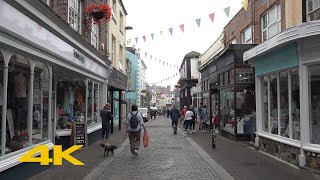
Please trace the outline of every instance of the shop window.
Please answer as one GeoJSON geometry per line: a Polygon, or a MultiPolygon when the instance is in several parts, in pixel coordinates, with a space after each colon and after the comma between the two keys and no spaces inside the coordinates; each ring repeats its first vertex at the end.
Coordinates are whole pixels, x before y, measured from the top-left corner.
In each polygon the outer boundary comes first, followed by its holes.
{"type": "Polygon", "coordinates": [[[291,93],[292,98],[291,102],[292,114],[292,138],[296,140],[300,140],[300,103],[299,80],[299,71],[296,69],[295,69],[291,71],[291,93]]]}
{"type": "Polygon", "coordinates": [[[90,80],[88,80],[88,86],[87,84],[88,89],[87,110],[87,121],[88,125],[92,124],[94,121],[94,110],[93,112],[94,105],[93,107],[94,103],[94,86],[93,84],[94,82],[90,80]]]}
{"type": "Polygon", "coordinates": [[[255,119],[256,115],[255,104],[255,94],[254,89],[255,91],[255,86],[253,85],[250,85],[246,86],[238,87],[236,93],[236,105],[235,114],[237,125],[237,134],[254,134],[255,130],[255,119]]]}
{"type": "Polygon", "coordinates": [[[274,7],[269,10],[266,14],[262,16],[261,20],[262,30],[262,40],[264,41],[269,39],[281,32],[281,10],[280,5],[275,5],[274,7]]]}
{"type": "Polygon", "coordinates": [[[235,118],[234,99],[234,89],[232,88],[228,88],[230,89],[221,89],[220,92],[220,105],[221,111],[220,120],[220,124],[224,129],[225,130],[233,134],[235,134],[235,124],[236,126],[235,118]]]}
{"type": "Polygon", "coordinates": [[[40,62],[36,62],[36,64],[34,76],[34,91],[33,112],[33,133],[32,131],[33,136],[32,136],[34,141],[43,141],[48,140],[48,122],[49,116],[48,118],[49,94],[49,73],[48,69],[46,65],[40,62]]]}
{"type": "Polygon", "coordinates": [[[71,27],[76,31],[80,31],[80,15],[81,17],[80,8],[80,1],[78,0],[68,0],[68,22],[71,27]]]}
{"type": "Polygon", "coordinates": [[[94,83],[94,94],[93,98],[94,98],[93,104],[94,114],[94,118],[92,124],[93,125],[98,123],[98,110],[99,112],[98,105],[98,100],[99,102],[98,97],[98,84],[96,83],[94,83]]]}
{"type": "Polygon", "coordinates": [[[288,83],[288,71],[284,71],[286,72],[280,72],[280,129],[280,135],[285,137],[289,137],[289,108],[288,83]]]}
{"type": "Polygon", "coordinates": [[[320,0],[307,0],[308,5],[307,6],[307,13],[308,21],[319,20],[320,18],[320,0]]]}
{"type": "Polygon", "coordinates": [[[241,43],[244,44],[252,44],[252,33],[251,26],[247,27],[241,34],[241,43]]]}
{"type": "MultiPolygon", "coordinates": [[[[0,51],[0,119],[2,122],[2,108],[4,104],[3,105],[4,99],[4,93],[3,76],[4,74],[3,67],[5,64],[4,65],[4,60],[0,51]]],[[[3,131],[2,127],[2,123],[0,123],[0,141],[2,138],[2,134],[1,132],[3,131]]],[[[1,141],[0,143],[0,147],[5,147],[6,150],[9,150],[7,146],[1,144],[1,141]]],[[[2,155],[1,150],[0,152],[0,158],[2,155]]],[[[6,138],[8,136],[7,134],[6,138]]]]}
{"type": "Polygon", "coordinates": [[[309,68],[309,76],[310,102],[311,107],[310,108],[310,134],[310,138],[311,136],[310,142],[314,144],[320,144],[320,79],[319,81],[320,73],[320,65],[316,65],[318,66],[313,66],[309,68]]]}
{"type": "Polygon", "coordinates": [[[57,119],[57,125],[56,129],[58,130],[62,130],[71,129],[72,127],[72,121],[79,121],[81,122],[86,121],[86,101],[87,103],[86,96],[86,86],[84,81],[60,81],[57,85],[57,98],[57,112],[58,110],[57,119]]]}
{"type": "MultiPolygon", "coordinates": [[[[18,55],[14,55],[11,59],[9,65],[8,81],[7,94],[7,123],[6,144],[0,147],[6,147],[6,154],[25,148],[30,146],[29,141],[29,134],[33,133],[28,131],[28,114],[29,106],[28,99],[30,91],[30,66],[27,60],[23,57],[18,55]]],[[[3,72],[1,68],[1,75],[3,78],[3,72]]],[[[33,141],[34,145],[39,142],[33,141]]],[[[0,129],[3,131],[5,129],[0,129]]]]}
{"type": "Polygon", "coordinates": [[[278,96],[277,84],[278,86],[277,79],[277,75],[274,75],[274,74],[270,76],[270,105],[271,121],[270,119],[271,127],[271,133],[274,134],[278,134],[278,101],[277,94],[278,96]]]}
{"type": "Polygon", "coordinates": [[[270,87],[269,82],[269,76],[265,76],[263,79],[263,111],[262,126],[262,130],[266,132],[269,132],[269,122],[270,124],[269,117],[269,87],[270,87]]]}
{"type": "Polygon", "coordinates": [[[226,72],[224,72],[224,85],[228,85],[229,83],[228,84],[229,80],[229,75],[228,71],[226,72]]]}
{"type": "Polygon", "coordinates": [[[120,11],[120,32],[123,32],[124,31],[123,20],[123,15],[120,11]]]}
{"type": "Polygon", "coordinates": [[[268,76],[263,77],[263,95],[262,93],[263,99],[262,128],[263,131],[278,135],[283,137],[290,138],[297,140],[300,140],[300,111],[299,88],[299,71],[296,69],[292,69],[294,70],[285,71],[278,73],[272,74],[268,76]],[[280,124],[280,130],[278,128],[280,124]]]}

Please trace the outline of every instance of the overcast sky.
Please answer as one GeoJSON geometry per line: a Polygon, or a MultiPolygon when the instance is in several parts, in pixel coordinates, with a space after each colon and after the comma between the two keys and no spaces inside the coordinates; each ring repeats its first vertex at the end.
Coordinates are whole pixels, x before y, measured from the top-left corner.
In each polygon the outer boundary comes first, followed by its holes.
{"type": "MultiPolygon", "coordinates": [[[[134,44],[137,49],[140,48],[141,57],[147,65],[147,82],[150,83],[164,79],[178,73],[178,69],[171,68],[155,62],[155,58],[160,59],[171,64],[180,66],[184,56],[191,51],[196,51],[203,54],[219,36],[222,32],[223,28],[242,7],[241,0],[199,0],[195,1],[189,0],[123,0],[123,2],[128,14],[126,17],[126,26],[132,26],[133,29],[127,31],[127,40],[131,38],[131,44],[126,45],[129,47],[134,44]],[[230,6],[230,14],[228,18],[223,9],[230,6]],[[212,22],[208,15],[215,12],[214,22],[212,22]],[[195,21],[201,17],[200,29],[195,21]],[[184,34],[181,30],[179,25],[184,24],[184,34]],[[169,28],[173,28],[172,37],[169,31],[169,28]],[[150,38],[152,33],[154,33],[154,39],[150,38]],[[146,36],[146,41],[145,43],[142,36],[146,36]],[[138,36],[138,43],[134,40],[138,36]],[[145,59],[145,52],[149,53],[145,59]],[[150,55],[154,56],[150,61],[150,55]],[[164,32],[161,37],[160,31],[164,32]]],[[[179,78],[179,76],[168,81],[157,85],[175,85],[179,78]]]]}

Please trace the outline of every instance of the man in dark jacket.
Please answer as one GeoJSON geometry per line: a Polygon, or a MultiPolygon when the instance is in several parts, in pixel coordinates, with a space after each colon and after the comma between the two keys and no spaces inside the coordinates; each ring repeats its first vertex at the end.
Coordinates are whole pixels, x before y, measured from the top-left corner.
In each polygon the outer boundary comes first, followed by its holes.
{"type": "Polygon", "coordinates": [[[106,146],[110,146],[109,145],[107,141],[108,141],[110,126],[110,122],[112,119],[111,109],[111,105],[112,104],[108,103],[103,107],[105,108],[100,111],[100,115],[102,120],[102,126],[101,141],[101,145],[102,147],[106,146]]]}
{"type": "Polygon", "coordinates": [[[172,121],[172,126],[174,130],[174,134],[177,134],[177,131],[178,121],[180,117],[180,112],[177,108],[176,105],[173,105],[173,107],[171,111],[170,112],[170,117],[172,121]]]}

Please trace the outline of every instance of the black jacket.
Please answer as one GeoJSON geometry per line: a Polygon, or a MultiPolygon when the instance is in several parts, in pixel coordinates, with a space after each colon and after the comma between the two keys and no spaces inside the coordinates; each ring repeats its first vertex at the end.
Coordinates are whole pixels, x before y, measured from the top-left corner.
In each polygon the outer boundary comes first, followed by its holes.
{"type": "Polygon", "coordinates": [[[104,109],[100,111],[100,115],[102,119],[102,127],[110,127],[110,122],[112,119],[112,115],[110,110],[104,109]]]}

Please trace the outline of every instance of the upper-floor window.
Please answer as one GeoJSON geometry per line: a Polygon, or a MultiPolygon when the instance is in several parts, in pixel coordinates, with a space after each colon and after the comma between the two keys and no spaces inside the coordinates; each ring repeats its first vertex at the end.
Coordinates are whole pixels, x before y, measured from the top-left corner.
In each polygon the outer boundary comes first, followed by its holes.
{"type": "Polygon", "coordinates": [[[80,31],[80,0],[69,0],[68,3],[68,22],[71,27],[76,31],[80,31]]]}
{"type": "Polygon", "coordinates": [[[92,22],[91,31],[91,43],[97,50],[98,48],[99,32],[99,28],[98,24],[92,22]]]}
{"type": "Polygon", "coordinates": [[[116,16],[116,0],[113,0],[112,3],[112,14],[115,19],[116,16]]]}
{"type": "Polygon", "coordinates": [[[120,30],[122,33],[124,29],[123,26],[123,15],[120,11],[120,30]]]}
{"type": "MultiPolygon", "coordinates": [[[[123,53],[123,48],[120,44],[119,47],[119,63],[121,67],[122,67],[123,63],[122,65],[124,56],[123,53]]],[[[123,68],[121,68],[121,69],[122,69],[123,68]]]]}
{"type": "Polygon", "coordinates": [[[262,41],[268,40],[269,39],[281,32],[281,10],[280,5],[276,5],[270,9],[267,13],[263,15],[261,19],[262,29],[262,41]]]}
{"type": "Polygon", "coordinates": [[[241,43],[244,44],[252,44],[252,31],[251,26],[247,27],[241,34],[241,43]]]}
{"type": "Polygon", "coordinates": [[[320,18],[320,0],[308,0],[307,11],[308,21],[317,20],[319,20],[320,18]]]}
{"type": "Polygon", "coordinates": [[[112,45],[111,54],[112,62],[115,63],[116,57],[116,39],[112,34],[112,45]]]}
{"type": "Polygon", "coordinates": [[[230,42],[230,44],[236,44],[237,42],[235,36],[230,42]]]}

